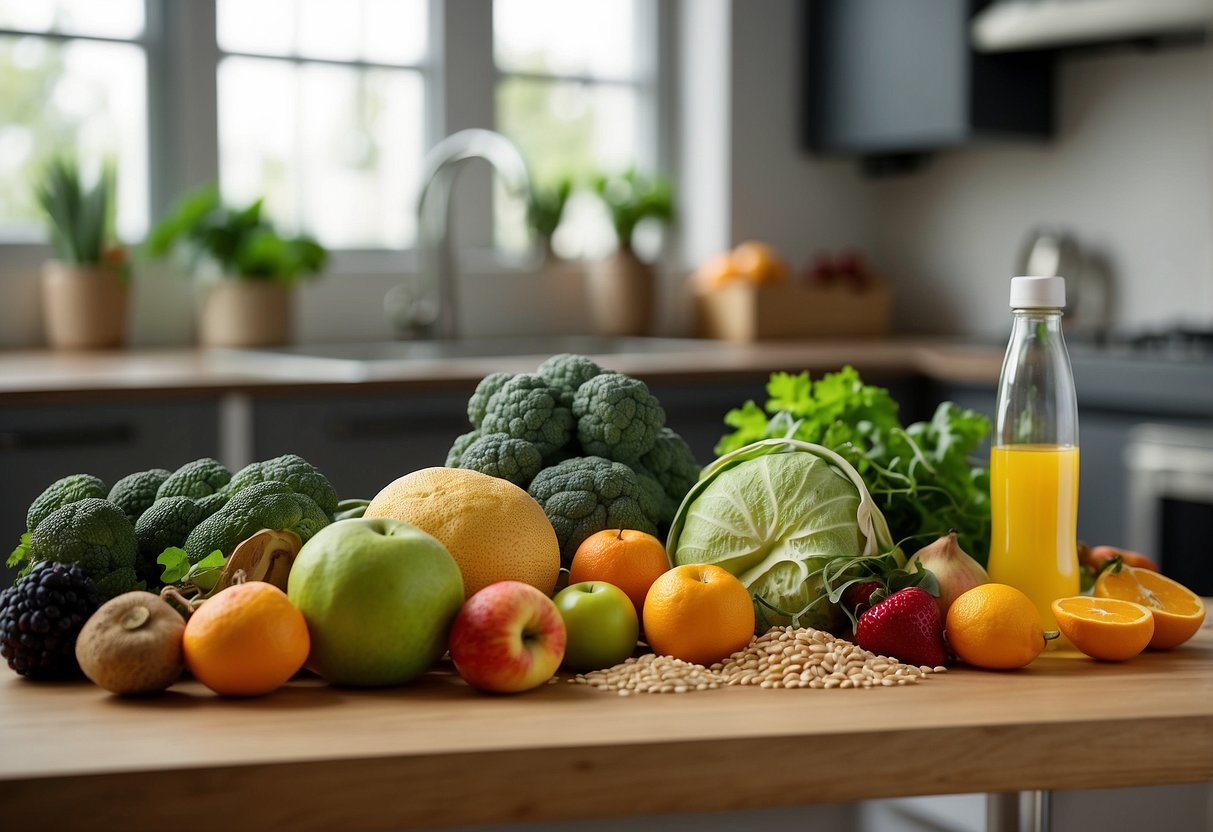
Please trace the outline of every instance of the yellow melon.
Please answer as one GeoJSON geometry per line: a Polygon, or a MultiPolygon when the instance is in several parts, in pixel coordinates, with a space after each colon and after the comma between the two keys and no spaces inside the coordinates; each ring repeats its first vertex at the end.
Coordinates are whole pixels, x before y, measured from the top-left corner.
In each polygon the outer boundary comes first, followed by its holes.
{"type": "Polygon", "coordinates": [[[365,510],[365,518],[389,518],[410,522],[439,540],[448,549],[461,570],[466,598],[488,585],[505,579],[525,582],[550,595],[557,581],[560,563],[559,545],[554,530],[540,506],[527,492],[510,482],[470,470],[434,467],[404,475],[381,490],[365,510]]]}

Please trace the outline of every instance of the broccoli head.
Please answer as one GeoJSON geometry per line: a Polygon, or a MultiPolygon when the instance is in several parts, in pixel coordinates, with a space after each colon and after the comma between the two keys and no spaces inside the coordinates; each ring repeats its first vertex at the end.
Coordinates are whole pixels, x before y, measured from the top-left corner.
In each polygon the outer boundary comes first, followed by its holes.
{"type": "Polygon", "coordinates": [[[63,506],[47,515],[31,533],[29,553],[30,565],[46,561],[78,564],[93,579],[102,598],[108,599],[137,587],[135,530],[121,508],[101,498],[89,497],[63,506]]]}
{"type": "Polygon", "coordinates": [[[478,471],[487,475],[507,480],[524,489],[539,472],[543,464],[542,456],[537,448],[529,442],[502,434],[488,434],[480,438],[467,447],[457,467],[478,471]]]}
{"type": "Polygon", "coordinates": [[[229,483],[232,475],[230,471],[214,458],[202,458],[185,464],[172,473],[160,486],[156,494],[157,499],[173,496],[182,496],[199,499],[217,492],[229,483]]]}
{"type": "Polygon", "coordinates": [[[88,498],[105,498],[107,494],[106,486],[99,478],[86,474],[76,474],[59,479],[46,488],[32,503],[27,512],[27,530],[33,532],[41,522],[53,512],[69,504],[88,498]]]}
{"type": "Polygon", "coordinates": [[[460,467],[460,462],[463,454],[469,446],[479,439],[481,434],[479,430],[474,430],[456,437],[447,455],[444,467],[460,467]]]}
{"type": "Polygon", "coordinates": [[[505,372],[495,372],[485,377],[480,381],[469,399],[467,410],[469,421],[476,428],[480,428],[486,413],[489,401],[513,375],[505,372]]]}
{"type": "Polygon", "coordinates": [[[573,413],[577,421],[577,438],[586,453],[629,464],[636,462],[653,448],[660,430],[665,424],[665,413],[644,382],[618,373],[606,373],[590,379],[579,388],[574,399],[573,413]]]}
{"type": "Polygon", "coordinates": [[[553,356],[540,365],[537,372],[553,387],[559,391],[561,403],[571,409],[574,397],[579,387],[588,380],[604,373],[604,369],[586,356],[565,353],[553,356]]]}
{"type": "Polygon", "coordinates": [[[287,485],[292,492],[310,497],[323,511],[330,515],[337,510],[338,496],[330,481],[314,466],[296,454],[288,454],[247,465],[233,476],[224,491],[230,496],[238,493],[249,486],[260,482],[275,481],[287,485]]]}
{"type": "Polygon", "coordinates": [[[199,502],[189,498],[177,496],[159,499],[140,516],[134,527],[140,564],[154,564],[159,554],[169,547],[182,547],[190,533],[205,517],[199,502]]]}
{"type": "Polygon", "coordinates": [[[212,515],[225,506],[231,496],[226,492],[219,492],[199,499],[196,502],[201,512],[201,520],[212,515]]]}
{"type": "Polygon", "coordinates": [[[541,471],[531,483],[528,492],[540,504],[556,532],[561,548],[562,565],[567,567],[580,544],[590,535],[607,528],[626,528],[657,534],[657,527],[641,507],[647,498],[635,473],[625,465],[601,457],[592,456],[570,459],[541,471]]]}
{"type": "Polygon", "coordinates": [[[631,466],[640,487],[640,505],[646,516],[660,529],[668,529],[674,518],[677,507],[667,496],[659,482],[648,472],[640,466],[631,466]]]}
{"type": "Polygon", "coordinates": [[[545,457],[568,443],[572,435],[573,417],[568,408],[560,404],[560,393],[538,374],[519,374],[505,382],[490,399],[481,427],[482,436],[494,433],[501,433],[532,443],[545,457]]]}
{"type": "Polygon", "coordinates": [[[196,563],[217,549],[229,556],[238,544],[262,529],[285,530],[293,531],[304,543],[330,522],[329,514],[308,496],[293,492],[287,484],[275,480],[250,484],[233,495],[222,509],[199,523],[189,534],[185,541],[184,548],[191,563],[196,563]]]}
{"type": "Polygon", "coordinates": [[[701,468],[688,445],[679,435],[668,427],[663,427],[659,433],[653,448],[642,457],[639,464],[657,480],[676,508],[680,505],[686,494],[697,481],[701,468]]]}
{"type": "Polygon", "coordinates": [[[153,469],[131,474],[118,480],[110,490],[106,499],[120,507],[132,524],[155,502],[158,488],[172,473],[165,469],[153,469]]]}

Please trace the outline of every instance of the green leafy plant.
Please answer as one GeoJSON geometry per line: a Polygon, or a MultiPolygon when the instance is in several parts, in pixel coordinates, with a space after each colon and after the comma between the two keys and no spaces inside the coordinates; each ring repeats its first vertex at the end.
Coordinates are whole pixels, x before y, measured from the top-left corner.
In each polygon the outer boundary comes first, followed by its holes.
{"type": "Polygon", "coordinates": [[[115,172],[112,164],[103,165],[96,181],[90,186],[84,183],[77,163],[68,157],[57,157],[47,164],[35,188],[36,199],[49,221],[50,240],[57,258],[64,262],[85,265],[97,265],[107,262],[111,250],[122,251],[114,245],[113,224],[115,193],[115,172]]]}
{"type": "Polygon", "coordinates": [[[726,414],[724,422],[735,430],[721,438],[715,452],[723,454],[764,438],[793,438],[822,445],[838,453],[860,473],[894,534],[907,539],[934,538],[955,527],[962,548],[984,566],[988,555],[991,529],[988,469],[970,464],[970,458],[990,430],[988,417],[948,402],[941,403],[930,420],[903,427],[898,417],[898,406],[885,389],[864,384],[855,368],[848,367],[812,382],[808,374],[773,373],[766,388],[770,397],[763,408],[752,401],[726,414]]]}
{"type": "Polygon", "coordinates": [[[674,216],[673,195],[669,182],[663,177],[651,177],[641,174],[633,168],[616,175],[600,175],[594,179],[594,190],[604,202],[610,213],[620,249],[630,249],[635,228],[642,221],[649,218],[667,222],[673,221],[674,216]]]}
{"type": "Polygon", "coordinates": [[[197,273],[205,263],[214,264],[225,275],[243,279],[290,283],[300,278],[318,274],[327,264],[327,251],[309,236],[284,237],[263,215],[263,200],[259,199],[244,208],[233,208],[222,203],[216,186],[209,185],[185,197],[172,213],[153,230],[147,242],[147,250],[153,256],[162,257],[174,252],[180,255],[191,273],[197,273]]]}
{"type": "Polygon", "coordinates": [[[573,183],[570,177],[561,177],[551,185],[546,187],[536,186],[531,192],[527,207],[527,222],[533,233],[546,240],[550,240],[561,222],[564,209],[573,188],[573,183]]]}

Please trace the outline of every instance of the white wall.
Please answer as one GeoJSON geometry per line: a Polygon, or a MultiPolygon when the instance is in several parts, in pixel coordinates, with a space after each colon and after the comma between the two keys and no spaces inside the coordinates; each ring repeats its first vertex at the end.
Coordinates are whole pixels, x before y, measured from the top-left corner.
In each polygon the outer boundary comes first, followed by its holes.
{"type": "Polygon", "coordinates": [[[1012,275],[1021,242],[1030,227],[1043,221],[1063,225],[1111,260],[1118,294],[1114,323],[1128,329],[1187,321],[1210,326],[1213,316],[1213,47],[1145,53],[1122,52],[1067,58],[1060,68],[1059,136],[1045,145],[1003,143],[939,153],[920,174],[868,184],[877,259],[896,283],[898,327],[904,331],[995,335],[1007,328],[1007,279],[1012,275]]]}

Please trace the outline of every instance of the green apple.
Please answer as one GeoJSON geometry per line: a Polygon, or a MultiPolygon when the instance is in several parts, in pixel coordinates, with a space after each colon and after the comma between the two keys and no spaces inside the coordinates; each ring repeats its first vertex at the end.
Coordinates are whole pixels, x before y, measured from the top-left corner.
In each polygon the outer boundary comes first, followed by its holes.
{"type": "Polygon", "coordinates": [[[341,520],[322,529],[302,547],[288,577],[288,597],[305,616],[312,642],[307,666],[331,682],[364,686],[381,686],[405,683],[425,672],[445,651],[449,629],[463,602],[462,576],[452,556],[438,540],[409,523],[385,518],[341,520]]]}
{"type": "Polygon", "coordinates": [[[598,581],[588,581],[570,585],[555,596],[554,601],[564,621],[567,634],[564,663],[567,668],[582,672],[596,670],[616,665],[631,656],[636,647],[639,628],[635,607],[629,598],[622,590],[610,583],[598,581]]]}

